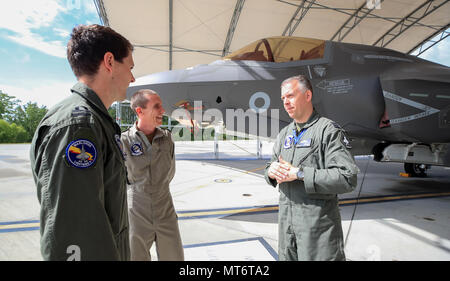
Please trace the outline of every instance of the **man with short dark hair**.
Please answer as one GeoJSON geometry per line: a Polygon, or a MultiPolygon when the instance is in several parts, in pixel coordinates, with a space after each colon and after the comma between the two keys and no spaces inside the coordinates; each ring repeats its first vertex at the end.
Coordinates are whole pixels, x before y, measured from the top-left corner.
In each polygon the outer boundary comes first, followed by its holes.
{"type": "Polygon", "coordinates": [[[107,110],[113,102],[125,99],[129,83],[135,81],[131,70],[134,65],[132,54],[133,48],[129,41],[110,28],[98,25],[80,25],[73,29],[67,49],[67,57],[78,82],[71,90],[73,94],[50,109],[37,128],[31,144],[30,154],[32,171],[37,188],[38,199],[41,205],[40,219],[41,251],[44,260],[129,260],[130,255],[129,244],[126,186],[126,170],[120,140],[120,128],[109,115],[107,110]]]}
{"type": "Polygon", "coordinates": [[[265,177],[267,182],[275,187],[279,183],[280,196],[279,209],[279,247],[278,254],[280,260],[345,260],[343,236],[337,194],[351,192],[356,186],[358,169],[351,154],[348,150],[350,146],[343,129],[336,123],[319,115],[314,109],[312,102],[313,89],[308,79],[304,75],[287,78],[281,85],[281,97],[285,110],[293,120],[291,124],[282,129],[273,148],[273,154],[270,162],[266,164],[265,177]]]}
{"type": "Polygon", "coordinates": [[[132,95],[130,105],[137,115],[138,119],[132,127],[123,133],[121,138],[127,155],[126,162],[129,183],[128,188],[128,200],[130,227],[130,238],[131,260],[142,260],[151,261],[151,256],[149,251],[155,241],[159,261],[184,261],[184,255],[177,218],[169,188],[170,183],[174,176],[175,168],[174,142],[169,131],[158,127],[162,125],[164,110],[161,99],[157,93],[148,89],[142,89],[132,95]]]}

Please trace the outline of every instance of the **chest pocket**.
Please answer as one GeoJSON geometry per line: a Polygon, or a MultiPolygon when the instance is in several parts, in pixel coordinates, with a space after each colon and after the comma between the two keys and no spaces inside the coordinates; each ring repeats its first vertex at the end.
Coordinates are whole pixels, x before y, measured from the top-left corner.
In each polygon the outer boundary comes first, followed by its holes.
{"type": "Polygon", "coordinates": [[[318,167],[319,163],[319,140],[315,139],[313,135],[308,135],[303,139],[299,141],[297,145],[292,147],[293,152],[294,156],[293,155],[292,165],[297,167],[300,165],[311,167],[318,167]]]}
{"type": "Polygon", "coordinates": [[[307,130],[304,135],[295,144],[295,139],[292,133],[287,133],[284,138],[280,154],[285,161],[290,162],[294,166],[298,167],[300,164],[306,166],[317,167],[319,161],[319,157],[318,153],[319,149],[319,140],[316,139],[314,133],[307,130]]]}

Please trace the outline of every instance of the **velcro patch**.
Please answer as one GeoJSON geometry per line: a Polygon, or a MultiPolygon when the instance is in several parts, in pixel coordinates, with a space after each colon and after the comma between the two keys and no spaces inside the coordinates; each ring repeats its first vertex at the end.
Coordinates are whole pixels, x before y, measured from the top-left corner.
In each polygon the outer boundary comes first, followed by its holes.
{"type": "Polygon", "coordinates": [[[95,146],[91,141],[84,139],[78,139],[73,141],[66,147],[66,151],[65,153],[67,162],[72,166],[78,168],[82,169],[91,167],[96,162],[97,156],[97,150],[95,146]]]}
{"type": "Polygon", "coordinates": [[[346,134],[342,134],[342,136],[341,141],[344,146],[348,149],[351,149],[352,147],[350,143],[350,142],[345,135],[346,134]]]}
{"type": "Polygon", "coordinates": [[[293,140],[293,135],[289,135],[285,138],[284,145],[284,149],[288,149],[291,148],[293,140]]]}
{"type": "Polygon", "coordinates": [[[83,106],[76,106],[73,110],[71,114],[72,117],[86,116],[90,116],[91,114],[91,113],[87,107],[83,106]]]}
{"type": "Polygon", "coordinates": [[[133,143],[135,144],[131,145],[130,149],[131,151],[131,155],[136,156],[142,155],[143,154],[143,150],[141,144],[139,143],[133,143]]]}

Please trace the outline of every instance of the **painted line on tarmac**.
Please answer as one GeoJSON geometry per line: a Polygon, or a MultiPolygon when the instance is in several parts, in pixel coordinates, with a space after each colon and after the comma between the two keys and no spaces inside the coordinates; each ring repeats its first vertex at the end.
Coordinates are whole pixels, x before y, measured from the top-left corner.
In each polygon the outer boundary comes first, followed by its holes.
{"type": "MultiPolygon", "coordinates": [[[[228,208],[216,209],[202,210],[180,211],[176,212],[179,220],[223,217],[231,215],[239,215],[258,214],[278,212],[280,206],[276,205],[268,205],[266,206],[240,207],[236,208],[228,208]]],[[[450,196],[450,192],[443,192],[438,193],[431,193],[409,194],[397,195],[377,196],[346,199],[339,200],[339,206],[349,206],[357,204],[366,204],[387,202],[404,200],[421,199],[450,196]]]]}
{"type": "MultiPolygon", "coordinates": [[[[234,207],[232,208],[206,209],[177,211],[178,220],[200,219],[205,218],[219,218],[234,215],[238,216],[243,215],[249,215],[271,213],[276,213],[279,209],[279,205],[264,205],[262,206],[234,207]]],[[[390,202],[404,200],[422,199],[444,197],[450,196],[450,192],[439,192],[437,193],[428,193],[408,194],[390,195],[366,197],[345,199],[339,200],[339,206],[349,206],[357,204],[368,204],[390,202]]],[[[33,220],[31,221],[0,222],[0,233],[39,230],[39,220],[33,220]]]]}
{"type": "Polygon", "coordinates": [[[0,222],[0,233],[14,232],[23,231],[39,230],[39,220],[29,220],[27,221],[22,221],[4,222],[0,222]]]}
{"type": "Polygon", "coordinates": [[[262,245],[269,253],[274,259],[274,260],[278,260],[278,254],[263,237],[250,237],[252,238],[247,238],[234,240],[222,241],[204,243],[192,244],[184,245],[183,248],[187,249],[191,248],[204,247],[220,245],[246,242],[257,241],[261,243],[262,245]]]}

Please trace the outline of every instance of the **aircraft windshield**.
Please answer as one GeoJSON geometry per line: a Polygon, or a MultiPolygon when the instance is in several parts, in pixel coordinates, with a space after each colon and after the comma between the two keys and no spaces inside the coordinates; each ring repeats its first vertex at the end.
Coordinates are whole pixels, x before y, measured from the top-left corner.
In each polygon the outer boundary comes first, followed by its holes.
{"type": "Polygon", "coordinates": [[[325,46],[325,41],[317,39],[313,39],[296,37],[285,37],[282,36],[278,37],[272,37],[259,40],[248,45],[232,53],[223,59],[236,60],[250,60],[257,61],[280,62],[285,62],[323,58],[325,46]]]}

